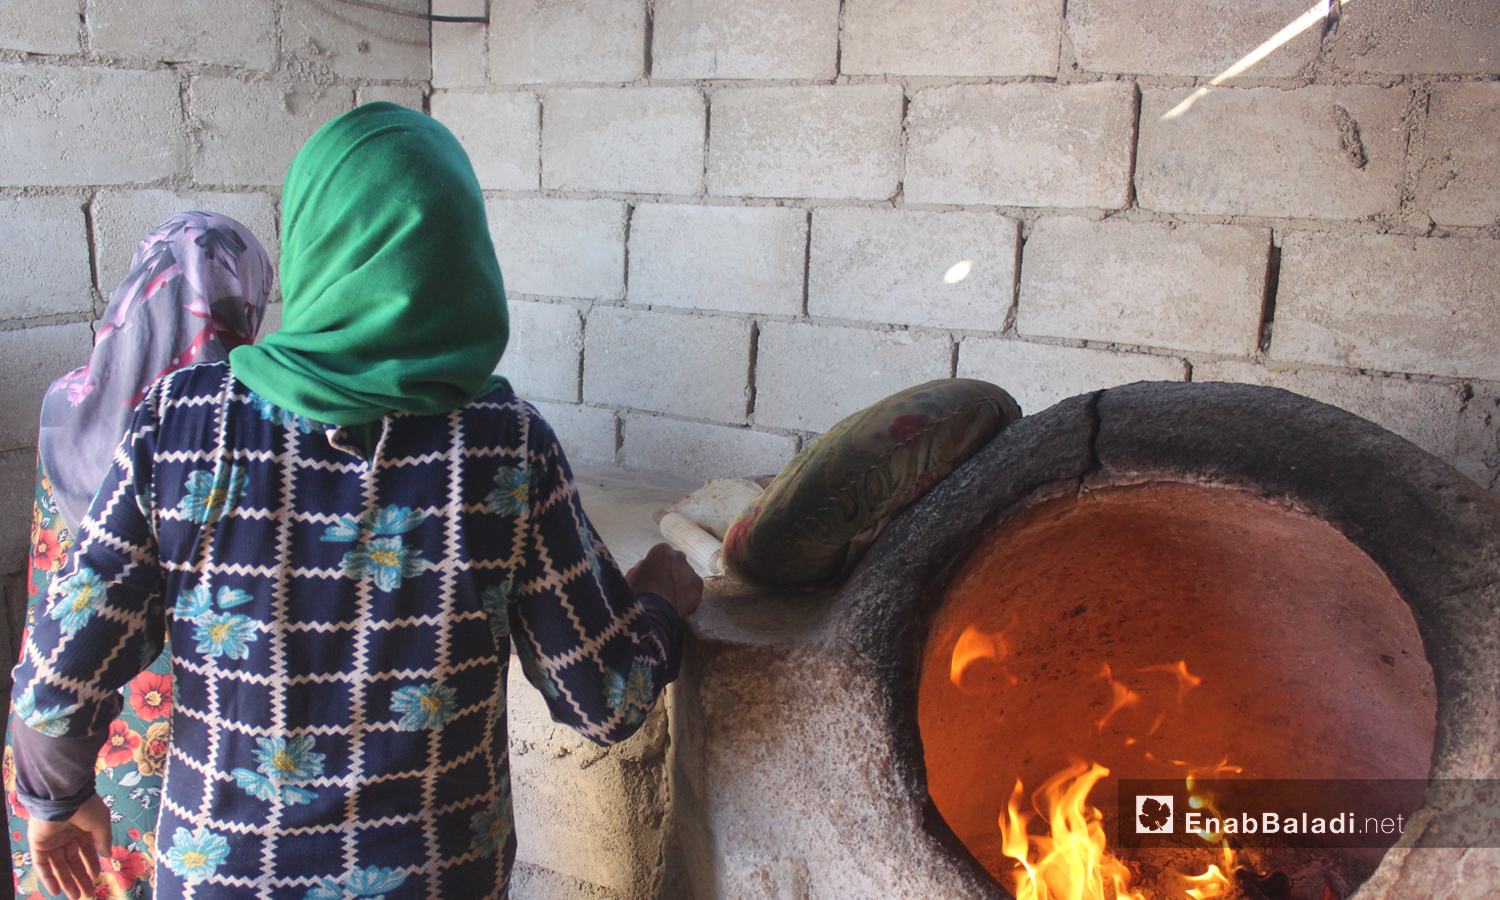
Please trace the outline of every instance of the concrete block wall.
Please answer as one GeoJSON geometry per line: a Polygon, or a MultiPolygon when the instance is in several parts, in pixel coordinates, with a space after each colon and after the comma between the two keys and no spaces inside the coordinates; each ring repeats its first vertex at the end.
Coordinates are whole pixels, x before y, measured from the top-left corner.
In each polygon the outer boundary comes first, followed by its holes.
{"type": "Polygon", "coordinates": [[[525,332],[503,367],[543,408],[580,459],[703,477],[766,474],[841,417],[890,392],[933,377],[983,377],[1010,389],[1029,412],[1078,393],[1141,379],[1242,381],[1279,386],[1353,410],[1415,441],[1491,488],[1500,477],[1500,27],[1492,0],[1395,0],[1309,12],[1305,0],[1137,3],[1132,0],[610,0],[492,0],[493,25],[434,25],[432,111],[463,136],[487,190],[497,247],[525,332]],[[1208,84],[1295,21],[1308,25],[1219,87],[1208,84]]]}

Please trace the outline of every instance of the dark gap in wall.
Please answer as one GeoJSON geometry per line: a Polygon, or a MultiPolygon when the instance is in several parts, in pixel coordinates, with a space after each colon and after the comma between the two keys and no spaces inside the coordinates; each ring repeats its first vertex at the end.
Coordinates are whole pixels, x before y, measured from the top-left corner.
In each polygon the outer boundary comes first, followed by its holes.
{"type": "Polygon", "coordinates": [[[845,10],[845,0],[839,0],[839,6],[837,18],[837,25],[834,79],[836,80],[842,73],[842,40],[844,28],[845,10]]]}
{"type": "Polygon", "coordinates": [[[1279,277],[1282,249],[1273,243],[1268,255],[1266,281],[1259,340],[1259,350],[1264,353],[1269,351],[1272,337],[1277,294],[1279,287],[1279,277]]]}
{"type": "Polygon", "coordinates": [[[1141,118],[1143,105],[1140,87],[1138,82],[1133,82],[1133,110],[1132,115],[1133,127],[1130,145],[1130,156],[1127,170],[1128,174],[1126,204],[1127,208],[1134,206],[1136,202],[1135,178],[1138,156],[1139,135],[1141,128],[1141,118]]]}
{"type": "Polygon", "coordinates": [[[1336,33],[1341,20],[1342,10],[1342,3],[1335,0],[1329,3],[1328,11],[1322,23],[1321,38],[1326,38],[1336,33]]]}
{"type": "Polygon", "coordinates": [[[749,387],[746,415],[748,418],[754,415],[757,396],[756,389],[756,379],[758,359],[758,349],[759,323],[752,319],[750,336],[748,381],[749,387]]]}
{"type": "Polygon", "coordinates": [[[808,208],[805,212],[806,228],[804,250],[804,266],[801,305],[801,315],[806,318],[809,314],[810,272],[811,240],[812,236],[812,210],[808,208]]]}
{"type": "Polygon", "coordinates": [[[537,149],[538,177],[536,189],[541,190],[544,183],[543,174],[543,165],[544,159],[542,151],[543,141],[543,130],[545,123],[545,96],[539,93],[537,97],[538,101],[538,113],[537,118],[538,134],[537,149]]]}
{"type": "Polygon", "coordinates": [[[616,467],[623,467],[623,456],[624,422],[623,418],[616,410],[611,410],[614,424],[614,447],[613,460],[616,467]]]}
{"type": "Polygon", "coordinates": [[[627,203],[625,211],[625,221],[622,242],[623,272],[622,278],[623,288],[623,299],[628,303],[629,297],[630,267],[630,246],[629,242],[635,206],[627,203]]]}
{"type": "Polygon", "coordinates": [[[586,346],[586,334],[589,318],[588,312],[581,312],[580,340],[579,345],[580,350],[577,367],[577,380],[578,384],[574,402],[583,402],[586,346]]]}
{"type": "Polygon", "coordinates": [[[1024,248],[1027,238],[1025,221],[1018,224],[1018,238],[1016,242],[1014,253],[1013,280],[1011,287],[1010,301],[1000,330],[1002,334],[1008,333],[1014,335],[1014,328],[1018,312],[1019,300],[1019,287],[1021,280],[1024,248]]]}
{"type": "Polygon", "coordinates": [[[645,3],[643,77],[647,79],[652,78],[653,62],[652,50],[654,31],[654,2],[645,3]]]}
{"type": "Polygon", "coordinates": [[[702,166],[702,189],[704,194],[708,193],[707,184],[708,172],[712,106],[711,99],[706,90],[700,87],[700,92],[703,98],[705,115],[704,122],[702,166]]]}
{"type": "MultiPolygon", "coordinates": [[[[91,300],[91,305],[97,308],[101,297],[105,296],[104,287],[100,282],[100,276],[95,234],[95,224],[92,209],[92,205],[98,194],[91,194],[82,206],[85,222],[85,228],[91,284],[94,284],[95,296],[91,300]]],[[[91,330],[95,327],[91,323],[91,330]]]]}
{"type": "Polygon", "coordinates": [[[904,185],[907,161],[909,153],[908,111],[911,99],[903,84],[900,115],[901,129],[900,139],[901,145],[898,163],[899,168],[898,180],[892,202],[900,202],[904,197],[904,185]]]}

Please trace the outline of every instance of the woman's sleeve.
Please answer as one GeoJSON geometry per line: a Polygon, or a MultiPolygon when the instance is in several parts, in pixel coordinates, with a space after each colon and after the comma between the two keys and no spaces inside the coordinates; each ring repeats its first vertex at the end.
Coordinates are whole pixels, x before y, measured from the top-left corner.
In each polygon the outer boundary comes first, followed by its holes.
{"type": "Polygon", "coordinates": [[[538,416],[533,421],[528,464],[530,468],[528,548],[510,591],[511,634],[526,677],[543,693],[553,717],[602,745],[625,739],[638,728],[667,684],[676,677],[681,655],[681,620],[670,604],[655,594],[636,595],[587,520],[568,464],[549,427],[538,416]]]}
{"type": "Polygon", "coordinates": [[[15,716],[12,736],[18,797],[32,815],[51,820],[67,819],[93,792],[93,760],[122,704],[118,689],[148,665],[161,648],[165,631],[161,571],[158,565],[154,531],[148,515],[151,468],[156,435],[155,394],[153,390],[142,401],[75,541],[73,557],[37,605],[34,624],[13,675],[12,706],[15,716]]]}

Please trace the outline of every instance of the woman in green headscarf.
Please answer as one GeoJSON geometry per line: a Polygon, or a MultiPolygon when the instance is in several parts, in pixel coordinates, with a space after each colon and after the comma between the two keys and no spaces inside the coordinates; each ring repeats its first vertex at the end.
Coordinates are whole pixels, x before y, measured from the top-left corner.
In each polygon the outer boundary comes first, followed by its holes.
{"type": "Polygon", "coordinates": [[[171,758],[157,833],[157,895],[296,897],[474,898],[503,896],[514,853],[504,712],[510,644],[557,719],[602,743],[631,734],[678,667],[681,617],[695,608],[702,587],[681,556],[658,546],[628,578],[618,571],[584,515],[565,459],[546,423],[492,374],[507,339],[504,297],[477,183],[461,146],[443,126],[418,113],[383,103],[364,106],[323,126],[293,161],[284,189],[282,275],[284,330],[218,363],[192,367],[157,382],[144,396],[114,467],[92,508],[71,569],[56,581],[16,677],[17,763],[55,814],[34,820],[29,838],[45,886],[83,895],[98,808],[88,764],[119,705],[114,689],[169,635],[178,682],[171,758]]]}

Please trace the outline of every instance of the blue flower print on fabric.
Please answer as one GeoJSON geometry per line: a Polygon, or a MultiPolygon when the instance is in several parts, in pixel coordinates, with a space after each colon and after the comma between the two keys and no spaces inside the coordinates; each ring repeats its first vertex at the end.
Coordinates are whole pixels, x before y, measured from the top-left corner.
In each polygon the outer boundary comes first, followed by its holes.
{"type": "Polygon", "coordinates": [[[29,727],[42,734],[57,737],[65,735],[70,724],[69,715],[78,707],[53,706],[37,710],[34,689],[28,689],[16,703],[14,711],[17,717],[29,727]]]}
{"type": "MultiPolygon", "coordinates": [[[[175,608],[175,614],[178,618],[195,622],[213,611],[213,593],[207,584],[201,584],[181,594],[175,608]]],[[[244,591],[221,586],[218,593],[218,606],[220,610],[236,607],[253,599],[251,595],[244,591]]]]}
{"type": "Polygon", "coordinates": [[[210,612],[195,619],[194,639],[198,642],[195,648],[198,653],[210,658],[222,656],[238,660],[248,659],[249,653],[249,643],[258,639],[257,624],[247,616],[231,614],[210,612]]]}
{"type": "Polygon", "coordinates": [[[616,671],[606,672],[604,688],[605,701],[617,712],[623,712],[627,723],[634,724],[641,721],[650,707],[655,696],[651,668],[634,659],[628,675],[622,676],[616,671]]]}
{"type": "Polygon", "coordinates": [[[349,900],[353,898],[367,898],[371,900],[384,900],[385,893],[401,885],[407,878],[409,874],[396,869],[371,866],[363,869],[356,869],[340,882],[326,877],[304,895],[304,900],[349,900]]]}
{"type": "Polygon", "coordinates": [[[373,536],[404,534],[415,528],[428,518],[428,514],[411,508],[395,506],[382,508],[377,506],[361,517],[346,516],[340,517],[336,524],[328,527],[320,540],[327,542],[356,542],[367,532],[373,536]]]}
{"type": "Polygon", "coordinates": [[[323,775],[325,754],[312,752],[316,740],[311,734],[289,738],[257,738],[257,749],[253,753],[259,764],[257,771],[236,767],[230,773],[240,787],[253,796],[268,801],[279,799],[288,806],[309,802],[317,796],[317,792],[297,784],[323,775]]]}
{"type": "Polygon", "coordinates": [[[518,468],[501,468],[494,478],[496,488],[488,495],[484,508],[486,512],[508,515],[520,515],[527,507],[530,496],[530,480],[526,470],[518,468]]]}
{"type": "Polygon", "coordinates": [[[403,578],[418,576],[427,571],[432,564],[423,558],[419,549],[405,547],[400,537],[390,536],[374,538],[345,554],[342,563],[343,574],[354,579],[371,578],[382,591],[393,591],[399,588],[403,578]]]}
{"type": "Polygon", "coordinates": [[[509,613],[510,595],[513,589],[513,581],[508,579],[500,585],[487,588],[481,593],[481,602],[497,647],[503,652],[509,640],[509,613]]]}
{"type": "Polygon", "coordinates": [[[321,776],[324,770],[325,754],[313,752],[315,738],[311,735],[302,735],[287,739],[281,738],[257,739],[257,749],[253,754],[260,763],[259,771],[275,782],[282,783],[305,781],[321,776]]]}
{"type": "Polygon", "coordinates": [[[178,508],[180,513],[189,520],[205,524],[217,521],[227,509],[237,503],[248,482],[248,474],[238,466],[231,465],[227,468],[213,471],[198,470],[188,476],[185,486],[188,493],[181,501],[178,508]]]}
{"type": "Polygon", "coordinates": [[[65,635],[72,636],[90,621],[98,610],[102,609],[106,598],[105,584],[95,571],[85,566],[67,579],[58,597],[53,603],[49,611],[51,618],[59,621],[61,630],[65,635]]]}
{"type": "Polygon", "coordinates": [[[371,578],[381,590],[392,591],[399,589],[403,578],[417,576],[429,570],[433,564],[423,558],[419,549],[406,547],[399,535],[407,533],[422,523],[429,515],[410,508],[393,506],[384,508],[376,507],[360,517],[345,516],[326,529],[321,540],[327,542],[344,542],[361,541],[357,547],[345,554],[341,563],[343,574],[354,579],[371,578]]]}
{"type": "Polygon", "coordinates": [[[229,855],[228,841],[220,835],[201,827],[191,832],[179,826],[175,831],[171,844],[164,857],[168,868],[188,883],[200,882],[212,876],[229,855]]]}
{"type": "Polygon", "coordinates": [[[556,699],[559,695],[559,690],[550,677],[542,667],[527,642],[523,641],[516,641],[515,645],[517,654],[524,674],[529,682],[539,690],[549,699],[556,699]]]}
{"type": "Polygon", "coordinates": [[[437,683],[403,687],[393,692],[391,704],[393,711],[404,714],[397,724],[398,730],[415,731],[441,727],[454,717],[456,705],[454,688],[437,683]]]}
{"type": "Polygon", "coordinates": [[[513,827],[510,808],[508,785],[490,806],[475,813],[470,820],[471,829],[473,834],[471,845],[472,851],[481,856],[493,856],[499,853],[509,839],[513,827]]]}
{"type": "Polygon", "coordinates": [[[274,422],[288,428],[295,428],[303,433],[308,434],[320,430],[321,426],[315,422],[291,411],[277,406],[266,399],[252,392],[249,396],[250,402],[259,413],[263,420],[274,422]]]}
{"type": "Polygon", "coordinates": [[[605,577],[596,542],[588,525],[583,523],[577,527],[578,536],[585,558],[593,573],[596,582],[603,584],[605,577]]]}

